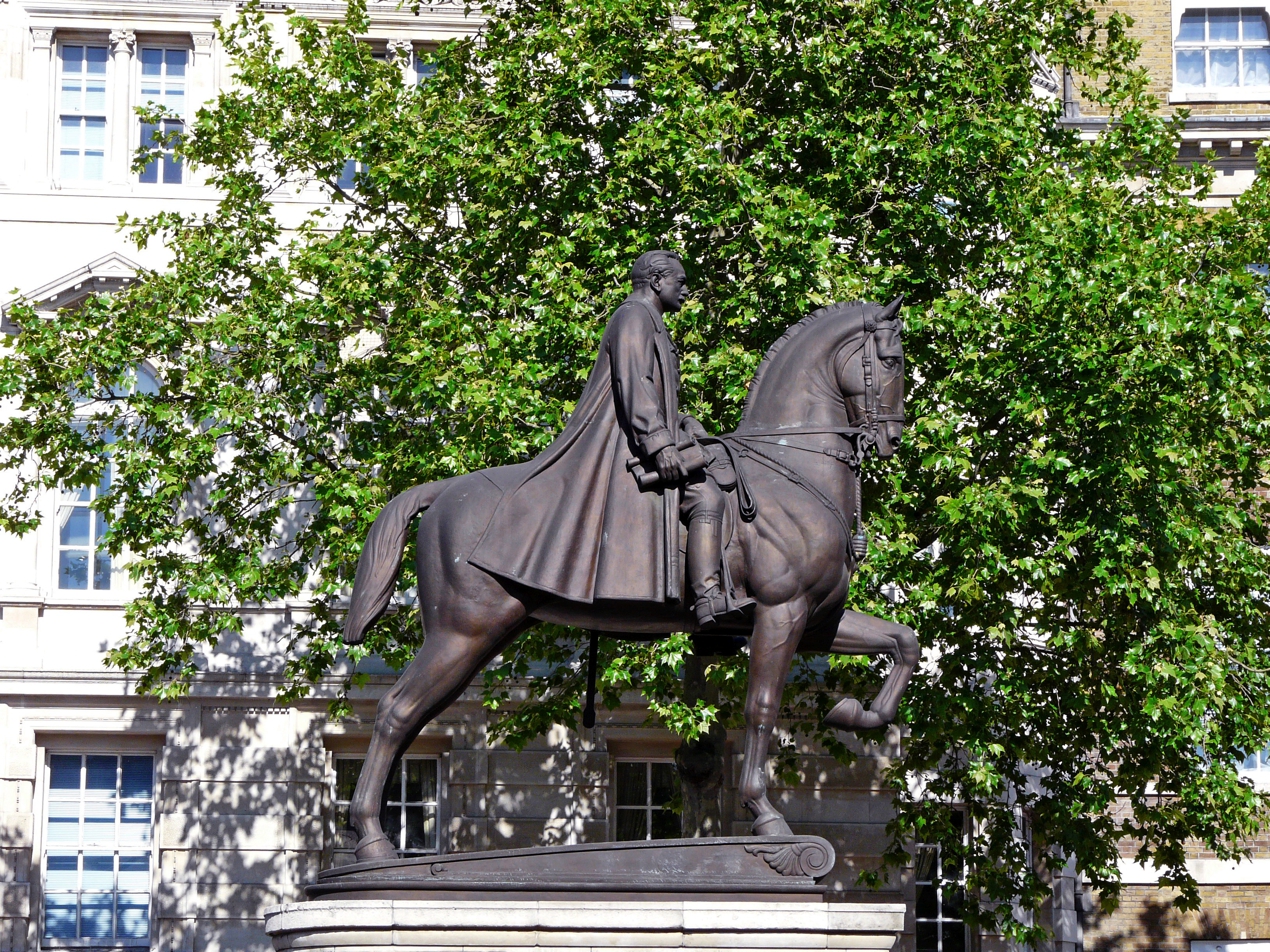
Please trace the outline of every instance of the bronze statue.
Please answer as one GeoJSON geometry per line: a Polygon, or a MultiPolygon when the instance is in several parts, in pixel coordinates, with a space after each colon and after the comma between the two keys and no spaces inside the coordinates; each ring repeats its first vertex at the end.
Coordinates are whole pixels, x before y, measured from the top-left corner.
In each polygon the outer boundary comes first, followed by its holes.
{"type": "Polygon", "coordinates": [[[918,659],[918,643],[911,628],[842,608],[851,574],[864,554],[858,469],[870,450],[888,458],[901,444],[904,388],[899,299],[885,306],[853,301],[822,308],[792,327],[772,346],[753,379],[738,431],[718,438],[678,411],[678,356],[661,316],[680,308],[688,292],[679,256],[658,250],[641,256],[632,270],[632,292],[610,319],[590,378],[564,431],[537,459],[417,486],[390,500],[373,525],[359,562],[344,640],[355,645],[389,604],[409,525],[420,511],[417,570],[425,643],[379,706],[374,732],[350,811],[360,861],[393,858],[396,851],[379,826],[379,803],[392,763],[429,721],[460,695],[475,674],[521,632],[543,620],[642,638],[706,630],[749,635],[750,658],[744,760],[739,792],[759,835],[789,834],[789,826],[766,798],[765,766],[785,680],[795,651],[892,655],[895,664],[869,708],[849,696],[835,705],[825,722],[844,731],[889,724],[918,659]],[[682,597],[680,521],[687,522],[687,573],[692,599],[682,597]]]}

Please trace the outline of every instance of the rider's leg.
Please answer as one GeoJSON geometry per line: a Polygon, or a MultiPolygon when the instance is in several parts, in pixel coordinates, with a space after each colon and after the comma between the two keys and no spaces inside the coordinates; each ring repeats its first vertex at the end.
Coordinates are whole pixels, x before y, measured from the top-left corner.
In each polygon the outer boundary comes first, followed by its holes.
{"type": "Polygon", "coordinates": [[[726,602],[721,587],[721,555],[723,514],[726,498],[710,476],[703,474],[685,485],[682,493],[681,514],[688,526],[687,557],[687,568],[689,584],[696,598],[694,607],[699,627],[705,627],[715,622],[715,616],[726,611],[726,602]]]}

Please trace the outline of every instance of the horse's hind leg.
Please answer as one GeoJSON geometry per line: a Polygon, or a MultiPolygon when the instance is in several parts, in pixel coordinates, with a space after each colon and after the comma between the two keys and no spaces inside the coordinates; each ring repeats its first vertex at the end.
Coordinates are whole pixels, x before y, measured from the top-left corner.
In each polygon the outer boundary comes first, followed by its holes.
{"type": "Polygon", "coordinates": [[[890,654],[895,664],[867,710],[857,699],[849,697],[842,699],[825,718],[825,724],[844,730],[854,730],[876,728],[892,722],[897,714],[899,701],[921,656],[918,641],[912,629],[904,625],[852,611],[845,611],[829,651],[833,653],[851,655],[869,655],[890,654]]]}
{"type": "Polygon", "coordinates": [[[489,508],[497,503],[497,491],[485,480],[475,480],[447,491],[421,521],[418,538],[419,603],[425,637],[419,653],[379,703],[372,739],[350,807],[350,819],[360,836],[356,854],[359,861],[396,858],[395,846],[384,835],[379,819],[381,795],[393,764],[430,720],[458,698],[474,676],[528,625],[528,616],[541,597],[500,581],[465,561],[488,520],[489,508]]]}

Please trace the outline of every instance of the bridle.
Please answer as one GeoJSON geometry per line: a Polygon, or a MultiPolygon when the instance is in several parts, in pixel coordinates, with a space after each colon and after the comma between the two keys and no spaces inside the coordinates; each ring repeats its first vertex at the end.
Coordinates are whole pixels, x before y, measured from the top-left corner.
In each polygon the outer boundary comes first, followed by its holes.
{"type": "Polygon", "coordinates": [[[860,467],[871,450],[876,450],[881,425],[888,422],[905,423],[904,413],[882,412],[881,395],[876,388],[877,330],[902,331],[902,322],[897,318],[880,324],[873,316],[865,316],[860,347],[848,355],[848,360],[860,351],[864,381],[865,420],[862,426],[832,427],[799,425],[769,430],[740,430],[719,436],[701,438],[700,443],[720,445],[729,456],[737,476],[738,511],[742,519],[748,522],[756,517],[757,507],[736,457],[751,458],[808,492],[836,517],[850,543],[851,551],[857,565],[867,555],[867,536],[863,527],[860,467]],[[778,438],[780,446],[831,456],[848,465],[855,479],[855,506],[851,525],[836,503],[794,470],[758,449],[754,443],[774,444],[778,438]],[[840,435],[851,447],[846,450],[823,447],[810,447],[787,441],[791,435],[840,435]]]}

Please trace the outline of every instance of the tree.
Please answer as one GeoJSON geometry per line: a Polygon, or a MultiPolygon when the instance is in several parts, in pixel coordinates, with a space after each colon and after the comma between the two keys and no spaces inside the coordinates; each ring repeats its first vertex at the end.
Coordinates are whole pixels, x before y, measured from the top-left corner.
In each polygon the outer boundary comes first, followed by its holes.
{"type": "MultiPolygon", "coordinates": [[[[424,480],[527,458],[563,426],[635,255],[657,245],[682,251],[698,294],[671,326],[683,349],[685,408],[718,430],[730,429],[761,352],[797,317],[827,301],[908,295],[909,443],[892,462],[867,469],[872,556],[849,596],[852,606],[912,623],[929,654],[904,707],[911,735],[892,771],[898,806],[891,861],[909,840],[949,836],[949,801],[964,803],[977,831],[965,848],[972,915],[1025,939],[1040,931],[1022,915],[1046,894],[1017,832],[1026,812],[1044,866],[1072,855],[1109,904],[1116,899],[1118,842],[1129,839],[1196,903],[1183,852],[1191,837],[1226,857],[1263,821],[1264,800],[1236,777],[1236,759],[1268,738],[1264,476],[1270,373],[1263,277],[1247,265],[1270,260],[1266,186],[1260,182],[1229,210],[1208,216],[1193,205],[1209,174],[1177,163],[1178,125],[1157,115],[1119,16],[1099,22],[1081,0],[858,0],[529,0],[495,7],[481,39],[444,45],[428,82],[410,89],[357,38],[367,27],[362,3],[333,26],[291,18],[301,58],[286,63],[258,6],[221,29],[239,84],[200,112],[179,150],[223,195],[215,213],[124,222],[140,243],[164,242],[172,263],[123,292],[44,321],[25,309],[0,384],[21,410],[0,428],[3,463],[23,474],[4,511],[5,529],[31,528],[24,505],[41,486],[92,482],[112,454],[110,550],[130,550],[141,593],[128,608],[130,635],[108,658],[160,698],[178,697],[197,673],[196,652],[239,625],[234,606],[305,594],[314,608],[293,630],[283,700],[303,695],[340,653],[340,605],[370,519],[391,495],[424,480]],[[1074,69],[1115,119],[1093,143],[1059,127],[1060,105],[1033,94],[1034,56],[1074,69]],[[324,189],[334,206],[285,227],[275,200],[294,189],[324,189]],[[121,384],[142,361],[159,371],[158,394],[128,393],[121,384]],[[336,184],[348,159],[360,162],[354,189],[336,184]]],[[[662,722],[690,740],[737,720],[745,656],[711,660],[685,695],[688,638],[642,647],[601,640],[602,702],[638,687],[662,722]]],[[[579,633],[544,626],[524,637],[487,675],[486,694],[510,743],[577,718],[583,674],[579,633]],[[524,703],[508,704],[533,663],[547,665],[524,703]]],[[[878,666],[803,661],[786,692],[789,724],[847,760],[850,752],[818,723],[838,690],[877,684],[878,666]]],[[[404,664],[420,638],[410,611],[398,611],[348,654],[404,664]]]]}

